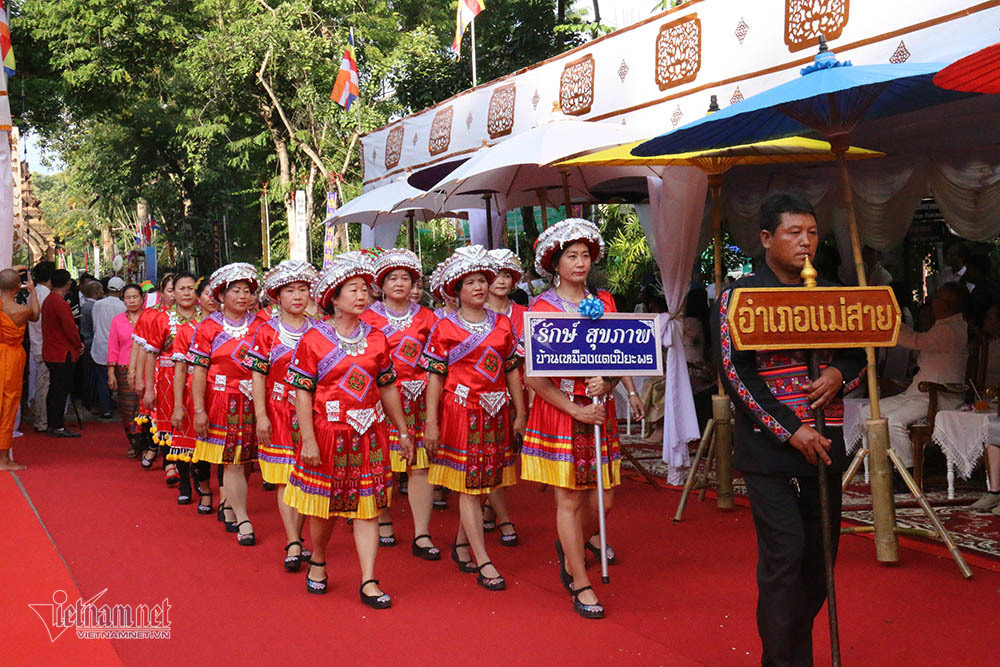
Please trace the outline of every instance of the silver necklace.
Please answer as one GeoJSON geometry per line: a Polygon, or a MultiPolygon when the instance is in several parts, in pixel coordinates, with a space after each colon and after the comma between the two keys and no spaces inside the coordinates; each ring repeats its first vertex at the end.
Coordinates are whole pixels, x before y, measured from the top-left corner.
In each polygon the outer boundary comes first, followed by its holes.
{"type": "Polygon", "coordinates": [[[406,314],[401,315],[397,315],[390,310],[387,304],[383,303],[384,313],[387,320],[392,327],[399,331],[404,331],[410,327],[413,320],[414,312],[412,307],[407,308],[406,314]]]}
{"type": "Polygon", "coordinates": [[[222,322],[222,326],[226,334],[235,339],[239,339],[245,337],[248,332],[251,320],[249,315],[245,315],[241,324],[231,324],[226,316],[223,314],[221,318],[222,322]]]}
{"type": "Polygon", "coordinates": [[[475,335],[482,336],[488,333],[491,329],[491,324],[488,315],[480,322],[472,323],[467,320],[461,315],[461,311],[456,311],[456,314],[462,326],[475,335]]]}
{"type": "Polygon", "coordinates": [[[278,337],[280,342],[288,348],[295,349],[299,341],[307,329],[305,325],[298,331],[291,331],[285,326],[284,322],[279,319],[278,324],[278,337]]]}
{"type": "Polygon", "coordinates": [[[361,355],[366,351],[368,344],[364,330],[360,328],[357,335],[352,337],[343,335],[334,327],[338,340],[338,346],[349,356],[355,357],[361,355]]]}

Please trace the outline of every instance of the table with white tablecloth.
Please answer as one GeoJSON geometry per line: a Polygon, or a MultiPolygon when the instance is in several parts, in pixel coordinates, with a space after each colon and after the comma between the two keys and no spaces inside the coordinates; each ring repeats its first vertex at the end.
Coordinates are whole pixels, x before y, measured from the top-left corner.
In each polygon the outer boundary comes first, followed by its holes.
{"type": "Polygon", "coordinates": [[[1000,444],[1000,418],[994,408],[988,411],[954,410],[941,410],[936,415],[932,439],[945,453],[949,466],[949,498],[953,498],[953,482],[955,472],[964,479],[969,479],[982,457],[987,444],[1000,444]]]}

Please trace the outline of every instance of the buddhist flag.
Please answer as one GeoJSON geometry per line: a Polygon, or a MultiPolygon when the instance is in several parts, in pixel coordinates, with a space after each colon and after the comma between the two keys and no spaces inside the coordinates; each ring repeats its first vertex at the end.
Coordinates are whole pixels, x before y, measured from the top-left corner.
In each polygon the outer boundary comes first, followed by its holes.
{"type": "Polygon", "coordinates": [[[460,57],[461,53],[461,44],[462,38],[466,29],[479,13],[485,9],[484,0],[458,0],[455,35],[452,47],[452,51],[460,57]]]}
{"type": "Polygon", "coordinates": [[[6,5],[6,0],[0,0],[0,58],[7,76],[9,77],[15,75],[15,61],[12,47],[6,5]]]}
{"type": "Polygon", "coordinates": [[[349,37],[349,43],[344,52],[340,69],[330,98],[348,110],[353,102],[360,96],[357,62],[354,43],[353,28],[349,37]]]}

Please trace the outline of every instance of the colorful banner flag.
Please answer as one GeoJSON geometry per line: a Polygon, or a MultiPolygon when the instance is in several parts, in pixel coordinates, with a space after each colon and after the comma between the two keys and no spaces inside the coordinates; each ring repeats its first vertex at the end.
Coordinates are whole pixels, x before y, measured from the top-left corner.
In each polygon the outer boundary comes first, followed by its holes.
{"type": "Polygon", "coordinates": [[[0,58],[7,76],[10,77],[15,75],[15,61],[12,46],[6,4],[6,0],[0,0],[0,58]]]}
{"type": "MultiPolygon", "coordinates": [[[[336,225],[328,224],[325,229],[323,257],[323,268],[328,267],[333,261],[336,256],[336,225]]],[[[327,205],[326,218],[331,217],[336,211],[337,206],[336,193],[328,190],[327,195],[327,205]]]]}
{"type": "Polygon", "coordinates": [[[478,14],[482,12],[485,8],[484,0],[458,0],[456,19],[456,29],[452,47],[452,51],[461,57],[461,42],[465,31],[478,14]]]}
{"type": "Polygon", "coordinates": [[[330,99],[335,101],[347,110],[360,94],[357,61],[352,30],[349,39],[349,43],[344,52],[340,69],[331,94],[330,99]]]}

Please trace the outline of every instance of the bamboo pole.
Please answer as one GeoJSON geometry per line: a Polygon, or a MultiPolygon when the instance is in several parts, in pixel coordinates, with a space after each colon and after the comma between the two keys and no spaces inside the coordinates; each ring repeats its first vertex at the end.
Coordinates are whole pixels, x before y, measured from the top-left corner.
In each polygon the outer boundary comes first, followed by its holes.
{"type": "MultiPolygon", "coordinates": [[[[709,419],[707,423],[694,458],[689,469],[682,494],[673,522],[675,523],[680,522],[689,496],[695,486],[695,481],[697,474],[697,469],[713,436],[714,430],[714,419],[709,419]]],[[[706,466],[708,465],[706,458],[706,466]]]]}
{"type": "MultiPolygon", "coordinates": [[[[717,393],[712,400],[713,418],[716,423],[715,436],[715,445],[717,492],[717,508],[721,510],[729,510],[734,507],[732,485],[732,436],[730,400],[725,391],[721,375],[717,379],[717,393]]],[[[722,295],[723,283],[722,246],[722,173],[712,173],[707,176],[712,203],[714,277],[716,290],[716,304],[722,295]]]]}
{"type": "MultiPolygon", "coordinates": [[[[870,482],[875,530],[876,557],[879,562],[888,563],[898,562],[898,539],[894,529],[896,521],[887,451],[890,445],[887,420],[881,418],[874,347],[865,347],[871,418],[866,423],[870,461],[870,482]]],[[[855,267],[859,286],[867,286],[857,221],[854,209],[853,195],[845,152],[849,149],[848,134],[828,137],[836,158],[847,215],[855,267]]]]}

